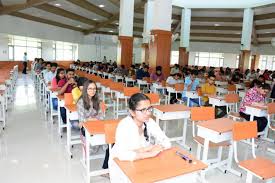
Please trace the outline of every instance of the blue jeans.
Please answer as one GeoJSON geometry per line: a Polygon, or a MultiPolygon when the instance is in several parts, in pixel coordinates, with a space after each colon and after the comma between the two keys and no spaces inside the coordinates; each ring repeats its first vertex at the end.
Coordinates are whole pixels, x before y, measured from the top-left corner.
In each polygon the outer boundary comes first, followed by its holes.
{"type": "MultiPolygon", "coordinates": [[[[189,104],[188,108],[189,107],[193,107],[195,103],[196,104],[199,106],[201,106],[199,104],[201,103],[200,98],[196,98],[192,99],[191,97],[189,104]]],[[[188,98],[187,97],[183,97],[182,100],[186,102],[187,102],[188,98]]]]}

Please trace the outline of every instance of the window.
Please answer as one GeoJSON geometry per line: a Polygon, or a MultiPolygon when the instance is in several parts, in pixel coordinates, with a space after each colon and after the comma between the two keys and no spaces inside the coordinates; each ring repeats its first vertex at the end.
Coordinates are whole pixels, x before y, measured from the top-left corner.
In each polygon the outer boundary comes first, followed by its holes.
{"type": "Polygon", "coordinates": [[[78,46],[71,43],[59,42],[55,42],[53,46],[53,56],[55,60],[76,60],[77,54],[77,52],[78,46]]]}
{"type": "Polygon", "coordinates": [[[201,52],[196,52],[195,59],[195,65],[202,66],[208,66],[219,67],[223,66],[224,60],[224,54],[222,53],[217,53],[201,52]]]}
{"type": "Polygon", "coordinates": [[[266,69],[267,65],[267,58],[269,57],[262,55],[260,57],[259,65],[259,69],[264,70],[266,69]]]}
{"type": "Polygon", "coordinates": [[[9,44],[8,42],[9,48],[9,59],[12,60],[22,60],[25,52],[27,52],[28,58],[30,60],[34,60],[34,58],[41,58],[42,52],[42,45],[41,40],[36,39],[32,38],[23,37],[17,36],[13,36],[9,38],[9,44]]]}
{"type": "Polygon", "coordinates": [[[170,65],[178,64],[179,58],[179,51],[172,51],[171,54],[171,60],[170,58],[171,62],[170,60],[170,65]]]}
{"type": "Polygon", "coordinates": [[[236,58],[236,64],[235,68],[239,68],[240,55],[237,55],[236,58]]]}

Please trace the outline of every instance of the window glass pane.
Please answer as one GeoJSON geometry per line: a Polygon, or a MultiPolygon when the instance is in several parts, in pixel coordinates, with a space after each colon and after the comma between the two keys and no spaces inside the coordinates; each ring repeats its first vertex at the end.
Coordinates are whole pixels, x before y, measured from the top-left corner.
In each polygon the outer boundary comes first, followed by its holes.
{"type": "Polygon", "coordinates": [[[57,49],[56,52],[56,60],[64,60],[63,51],[64,50],[57,49]]]}
{"type": "Polygon", "coordinates": [[[39,48],[37,50],[37,56],[38,58],[42,58],[42,50],[43,49],[39,48]]]}
{"type": "Polygon", "coordinates": [[[73,54],[72,50],[64,50],[64,60],[72,60],[73,56],[73,54]]]}
{"type": "Polygon", "coordinates": [[[13,46],[9,46],[9,60],[14,60],[14,51],[13,53],[14,49],[13,51],[13,46]]]}
{"type": "Polygon", "coordinates": [[[209,66],[218,67],[219,67],[219,58],[215,58],[214,57],[210,58],[209,62],[209,66]]]}
{"type": "Polygon", "coordinates": [[[36,41],[35,42],[33,41],[27,41],[27,46],[30,47],[37,47],[38,45],[36,41]]]}
{"type": "Polygon", "coordinates": [[[170,65],[178,64],[179,55],[179,51],[172,51],[171,54],[171,58],[170,65]]]}
{"type": "Polygon", "coordinates": [[[21,46],[26,46],[26,40],[14,40],[14,45],[21,46]]]}
{"type": "Polygon", "coordinates": [[[200,52],[199,55],[201,57],[209,57],[209,53],[205,52],[200,52]]]}
{"type": "Polygon", "coordinates": [[[26,47],[16,46],[14,46],[14,60],[19,61],[21,61],[22,60],[24,56],[24,52],[28,51],[26,49],[26,47]]]}
{"type": "Polygon", "coordinates": [[[31,60],[35,60],[33,59],[39,57],[40,58],[38,55],[38,53],[37,48],[29,47],[28,46],[27,51],[28,59],[31,60]]]}
{"type": "Polygon", "coordinates": [[[198,65],[199,63],[199,57],[196,56],[195,59],[195,65],[198,65]]]}
{"type": "Polygon", "coordinates": [[[225,58],[221,57],[219,63],[220,61],[219,66],[219,67],[223,67],[224,63],[223,65],[224,61],[224,59],[225,58]]]}
{"type": "Polygon", "coordinates": [[[201,57],[199,59],[199,66],[208,66],[208,64],[209,58],[201,57]]]}
{"type": "Polygon", "coordinates": [[[240,67],[239,66],[239,57],[241,56],[237,55],[236,60],[236,68],[240,67]]]}

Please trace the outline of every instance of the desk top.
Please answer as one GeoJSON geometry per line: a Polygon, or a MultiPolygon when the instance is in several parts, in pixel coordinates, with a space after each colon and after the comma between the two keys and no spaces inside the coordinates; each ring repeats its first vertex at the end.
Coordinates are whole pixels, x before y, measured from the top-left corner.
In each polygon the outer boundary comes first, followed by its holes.
{"type": "Polygon", "coordinates": [[[177,112],[190,111],[190,107],[185,106],[187,105],[181,104],[170,104],[166,105],[160,105],[152,106],[156,109],[160,110],[162,112],[177,112]]]}
{"type": "Polygon", "coordinates": [[[217,119],[211,120],[199,122],[198,121],[197,126],[206,128],[214,131],[220,133],[224,133],[232,131],[233,127],[233,125],[235,122],[234,120],[227,118],[221,118],[217,119]]]}
{"type": "Polygon", "coordinates": [[[264,106],[250,105],[246,105],[246,107],[251,107],[257,109],[263,110],[267,110],[267,106],[266,105],[264,106]]]}
{"type": "Polygon", "coordinates": [[[109,123],[119,123],[121,119],[115,119],[111,120],[104,120],[92,121],[88,121],[83,124],[83,127],[88,131],[90,135],[100,134],[104,134],[105,132],[104,128],[104,124],[109,123]]]}
{"type": "Polygon", "coordinates": [[[65,108],[71,112],[76,112],[77,111],[77,107],[76,104],[73,104],[69,105],[64,105],[65,108]]]}
{"type": "Polygon", "coordinates": [[[161,152],[158,156],[141,160],[133,161],[119,161],[116,157],[114,160],[120,168],[126,175],[130,179],[132,183],[149,183],[163,180],[186,174],[195,172],[207,168],[207,165],[200,161],[195,159],[194,157],[185,151],[182,150],[177,147],[172,148],[161,152]],[[193,163],[189,163],[181,158],[180,156],[176,155],[176,151],[180,151],[183,154],[193,159],[193,163]]]}

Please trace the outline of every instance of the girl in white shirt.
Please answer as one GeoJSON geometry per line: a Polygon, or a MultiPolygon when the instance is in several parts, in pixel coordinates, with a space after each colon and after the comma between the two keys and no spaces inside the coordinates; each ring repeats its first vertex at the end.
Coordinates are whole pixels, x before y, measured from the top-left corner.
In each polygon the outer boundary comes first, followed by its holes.
{"type": "Polygon", "coordinates": [[[157,156],[160,152],[171,147],[171,144],[169,140],[166,135],[162,132],[160,128],[154,120],[150,118],[153,109],[151,105],[150,100],[147,96],[141,93],[137,93],[132,96],[129,100],[130,115],[121,120],[117,127],[116,134],[116,140],[114,145],[111,151],[109,162],[109,166],[110,176],[111,182],[121,182],[120,178],[116,172],[119,171],[114,163],[113,159],[117,158],[122,161],[131,161],[153,157],[157,156]]]}

